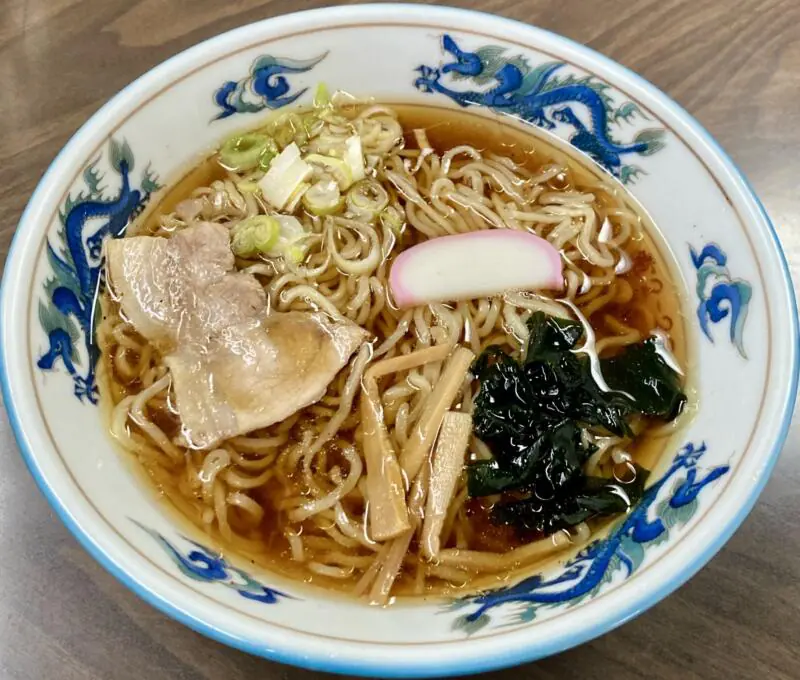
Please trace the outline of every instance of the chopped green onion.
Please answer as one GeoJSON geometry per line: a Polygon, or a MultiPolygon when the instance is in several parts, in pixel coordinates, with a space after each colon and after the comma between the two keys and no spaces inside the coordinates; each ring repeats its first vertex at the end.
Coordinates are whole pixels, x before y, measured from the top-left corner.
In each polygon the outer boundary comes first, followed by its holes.
{"type": "Polygon", "coordinates": [[[273,131],[273,135],[280,147],[284,149],[294,142],[295,142],[295,132],[290,123],[284,121],[284,124],[275,127],[273,131]]]}
{"type": "Polygon", "coordinates": [[[286,212],[290,213],[294,212],[305,193],[311,186],[308,182],[303,182],[297,186],[290,196],[284,208],[286,212]]]}
{"type": "Polygon", "coordinates": [[[348,192],[346,198],[347,209],[355,218],[371,222],[385,209],[389,202],[389,196],[385,189],[375,179],[363,179],[352,186],[348,192]]]}
{"type": "Polygon", "coordinates": [[[261,166],[265,169],[277,153],[277,146],[274,140],[265,135],[257,133],[249,133],[242,135],[237,135],[226,140],[219,149],[219,162],[226,168],[235,172],[242,172],[261,166]]]}
{"type": "Polygon", "coordinates": [[[255,215],[241,221],[231,229],[231,249],[236,256],[249,259],[261,254],[267,254],[278,242],[281,226],[275,218],[264,215],[255,215]]]}
{"type": "Polygon", "coordinates": [[[327,87],[324,83],[318,83],[313,100],[313,106],[315,109],[328,108],[331,104],[331,98],[330,93],[327,87]]]}
{"type": "Polygon", "coordinates": [[[303,227],[299,220],[295,217],[290,215],[276,215],[275,219],[280,225],[280,230],[276,244],[270,250],[270,255],[275,256],[283,256],[286,260],[296,264],[300,263],[305,257],[308,250],[307,238],[309,234],[303,227]]]}
{"type": "Polygon", "coordinates": [[[348,189],[352,184],[354,180],[350,167],[344,160],[320,154],[310,154],[305,157],[306,162],[319,167],[324,171],[332,175],[337,182],[342,191],[348,189]]]}
{"type": "Polygon", "coordinates": [[[259,169],[266,172],[274,159],[278,155],[280,151],[276,142],[272,138],[268,138],[269,140],[267,147],[260,157],[258,165],[259,169]]]}
{"type": "Polygon", "coordinates": [[[243,180],[235,184],[236,188],[242,193],[258,193],[259,189],[258,185],[255,181],[249,180],[243,180]]]}
{"type": "Polygon", "coordinates": [[[295,143],[291,143],[274,159],[268,171],[258,184],[265,199],[278,210],[283,209],[293,198],[299,201],[298,191],[313,172],[312,167],[301,158],[299,148],[295,143]]]}
{"type": "Polygon", "coordinates": [[[311,112],[313,113],[306,114],[304,118],[304,123],[308,135],[309,141],[319,135],[325,127],[326,123],[320,118],[316,112],[311,112]]]}
{"type": "Polygon", "coordinates": [[[405,220],[402,211],[393,205],[387,207],[380,213],[379,218],[380,222],[397,236],[401,233],[403,228],[405,225],[405,220]]]}
{"type": "Polygon", "coordinates": [[[308,250],[307,238],[309,234],[297,218],[290,215],[257,215],[244,219],[231,229],[231,249],[237,257],[251,259],[260,256],[275,258],[282,257],[295,264],[303,260],[308,250]]]}
{"type": "Polygon", "coordinates": [[[344,159],[348,166],[352,175],[353,181],[357,181],[362,180],[365,176],[365,165],[360,136],[356,134],[350,137],[345,140],[345,146],[344,159]]]}
{"type": "Polygon", "coordinates": [[[343,204],[344,200],[339,190],[337,182],[330,178],[323,178],[311,186],[305,193],[302,200],[305,207],[311,214],[319,216],[329,215],[339,211],[343,204]]]}
{"type": "Polygon", "coordinates": [[[286,259],[294,264],[298,264],[302,262],[305,257],[307,251],[307,247],[300,245],[292,245],[286,249],[284,256],[286,259]]]}
{"type": "Polygon", "coordinates": [[[301,146],[305,145],[313,134],[319,132],[318,126],[323,124],[315,111],[301,113],[291,112],[282,114],[269,123],[266,128],[275,139],[281,148],[285,148],[293,142],[301,146]]]}

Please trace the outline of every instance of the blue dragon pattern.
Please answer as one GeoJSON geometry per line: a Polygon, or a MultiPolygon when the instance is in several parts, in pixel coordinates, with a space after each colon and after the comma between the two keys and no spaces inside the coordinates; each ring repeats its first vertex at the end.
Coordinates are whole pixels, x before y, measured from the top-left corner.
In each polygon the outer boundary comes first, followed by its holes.
{"type": "Polygon", "coordinates": [[[678,453],[667,472],[647,490],[640,502],[605,538],[592,542],[566,564],[563,573],[549,580],[537,575],[525,579],[515,585],[460,599],[448,605],[448,611],[475,608],[471,611],[456,618],[452,627],[471,634],[491,623],[490,611],[508,605],[517,606],[506,626],[532,622],[542,608],[571,607],[588,598],[592,598],[619,573],[624,579],[633,574],[643,562],[646,550],[667,540],[671,530],[686,524],[697,510],[697,497],[704,487],[726,474],[730,467],[726,465],[713,468],[701,476],[698,463],[707,450],[705,443],[698,445],[688,443],[678,453]]]}
{"type": "Polygon", "coordinates": [[[59,214],[60,225],[54,241],[48,240],[46,253],[53,274],[44,282],[45,299],[39,301],[38,315],[41,326],[47,336],[47,349],[36,362],[41,370],[56,370],[60,362],[73,379],[74,396],[93,404],[97,403],[97,387],[95,381],[95,368],[99,353],[94,341],[93,323],[98,290],[102,282],[103,263],[102,244],[107,237],[120,237],[131,220],[142,211],[151,193],[160,188],[157,178],[148,165],[143,172],[139,190],[131,186],[131,174],[134,168],[134,156],[128,144],[112,139],[109,144],[109,164],[120,177],[120,184],[115,193],[101,184],[105,178],[98,168],[101,158],[97,158],[85,168],[82,178],[86,188],[74,195],[70,192],[59,214]]]}
{"type": "Polygon", "coordinates": [[[697,316],[703,333],[713,343],[710,324],[717,324],[728,316],[730,325],[729,332],[730,340],[742,358],[747,358],[743,343],[744,326],[752,293],[752,286],[745,280],[732,278],[727,267],[727,255],[716,243],[709,243],[698,252],[690,245],[690,255],[697,274],[696,291],[698,298],[697,316]]]}
{"type": "Polygon", "coordinates": [[[632,183],[644,170],[638,166],[623,162],[630,155],[649,156],[664,148],[664,131],[660,129],[646,129],[639,132],[631,143],[623,144],[613,139],[611,129],[623,122],[631,123],[636,117],[648,117],[634,102],[626,101],[616,108],[608,92],[610,86],[591,76],[562,75],[566,64],[562,62],[549,62],[532,67],[526,57],[519,55],[509,57],[504,47],[486,44],[472,52],[463,51],[449,34],[442,37],[443,50],[455,60],[438,67],[420,65],[414,86],[422,92],[443,94],[462,106],[476,105],[514,116],[547,130],[552,130],[560,123],[572,129],[571,144],[591,157],[624,183],[632,183]],[[467,80],[478,89],[464,91],[454,90],[443,82],[445,75],[455,82],[467,80]]]}
{"type": "Polygon", "coordinates": [[[232,80],[224,82],[214,93],[214,102],[221,110],[214,119],[219,120],[238,113],[253,113],[268,109],[276,109],[293,103],[307,91],[306,87],[292,93],[290,84],[284,74],[296,74],[308,72],[327,56],[327,52],[313,58],[302,60],[279,58],[268,55],[259,56],[252,64],[248,75],[236,81],[232,80]]]}
{"type": "Polygon", "coordinates": [[[263,585],[244,571],[231,565],[219,553],[183,536],[183,540],[190,546],[183,552],[158,532],[141,524],[134,520],[130,520],[153,538],[164,550],[183,574],[194,581],[209,583],[217,583],[233,590],[243,598],[265,604],[277,604],[282,598],[297,599],[280,591],[263,585]]]}

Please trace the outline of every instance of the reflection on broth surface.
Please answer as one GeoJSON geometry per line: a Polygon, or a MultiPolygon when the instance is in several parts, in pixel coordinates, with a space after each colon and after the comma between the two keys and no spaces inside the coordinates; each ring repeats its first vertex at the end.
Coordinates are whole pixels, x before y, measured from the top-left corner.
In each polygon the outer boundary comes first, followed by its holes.
{"type": "Polygon", "coordinates": [[[635,503],[685,405],[686,344],[677,283],[635,203],[619,184],[560,150],[536,132],[466,112],[408,105],[358,105],[320,91],[315,108],[279,114],[257,129],[228,141],[169,190],[157,206],[107,249],[109,290],[102,299],[103,396],[112,404],[110,431],[137,458],[161,493],[220,545],[275,571],[382,603],[397,595],[423,595],[476,589],[522,574],[590,534],[635,503]],[[519,281],[519,291],[499,282],[519,281]]]}

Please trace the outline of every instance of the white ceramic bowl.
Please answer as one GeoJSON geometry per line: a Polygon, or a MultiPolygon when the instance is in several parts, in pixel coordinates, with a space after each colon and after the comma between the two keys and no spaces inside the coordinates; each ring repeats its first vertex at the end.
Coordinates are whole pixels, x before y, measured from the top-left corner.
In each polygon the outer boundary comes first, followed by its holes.
{"type": "Polygon", "coordinates": [[[587,48],[536,28],[486,15],[430,6],[383,5],[325,9],[267,20],[214,38],[167,61],[133,83],[95,114],[62,150],[41,181],[20,223],[5,270],[2,292],[2,371],[4,398],[22,453],[43,492],[76,537],[113,574],[156,607],[199,631],[244,650],[297,665],[333,671],[386,677],[457,674],[520,663],[576,645],[627,621],[678,587],[720,548],[752,507],[776,460],[793,410],[798,369],[797,316],[790,278],[773,228],[753,193],[727,156],[690,116],[647,82],[587,48]],[[696,418],[674,443],[660,475],[635,511],[619,521],[612,533],[560,567],[524,582],[520,587],[450,604],[438,601],[380,609],[310,591],[273,575],[253,572],[203,546],[203,536],[186,533],[138,479],[109,440],[95,400],[94,374],[86,343],[100,241],[140,209],[152,192],[233,130],[257,123],[259,112],[310,99],[310,87],[320,81],[358,95],[450,107],[469,102],[477,115],[512,113],[591,153],[622,180],[651,214],[677,260],[688,306],[700,407],[696,418]]]}

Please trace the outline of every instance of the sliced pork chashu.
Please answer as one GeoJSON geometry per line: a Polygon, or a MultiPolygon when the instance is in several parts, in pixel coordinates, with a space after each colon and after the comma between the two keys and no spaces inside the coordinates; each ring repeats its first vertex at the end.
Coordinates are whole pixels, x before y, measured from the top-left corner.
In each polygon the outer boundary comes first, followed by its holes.
{"type": "Polygon", "coordinates": [[[187,444],[197,448],[209,448],[222,440],[279,422],[302,408],[320,399],[333,379],[368,335],[356,324],[329,320],[323,313],[297,312],[268,314],[265,292],[253,276],[235,271],[227,229],[214,223],[199,223],[169,238],[139,236],[109,241],[106,250],[109,283],[124,315],[142,335],[161,349],[172,375],[172,385],[187,444]]]}
{"type": "Polygon", "coordinates": [[[224,227],[214,223],[202,222],[176,233],[172,238],[141,236],[106,241],[106,257],[109,282],[124,315],[141,334],[166,354],[180,342],[205,342],[208,335],[227,326],[263,316],[266,311],[266,295],[256,279],[249,275],[233,272],[234,258],[229,243],[229,231],[224,227]]]}
{"type": "Polygon", "coordinates": [[[165,360],[172,374],[176,403],[189,443],[196,448],[208,448],[220,440],[270,425],[285,419],[300,409],[321,399],[334,377],[347,363],[351,355],[365,340],[367,333],[353,323],[334,323],[318,312],[271,313],[262,324],[231,326],[206,358],[190,346],[181,348],[165,360]]]}

